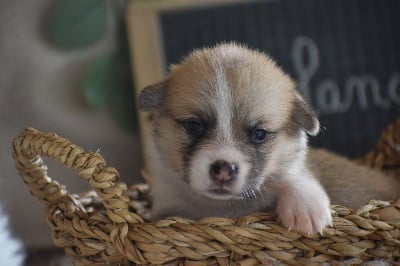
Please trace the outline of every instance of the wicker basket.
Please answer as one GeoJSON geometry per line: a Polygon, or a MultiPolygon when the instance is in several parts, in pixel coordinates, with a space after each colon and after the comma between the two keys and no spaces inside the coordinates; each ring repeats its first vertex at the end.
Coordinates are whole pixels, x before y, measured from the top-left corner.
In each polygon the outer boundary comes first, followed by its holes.
{"type": "MultiPolygon", "coordinates": [[[[107,167],[103,158],[99,153],[85,153],[83,149],[54,134],[41,132],[28,128],[15,139],[13,145],[13,155],[19,172],[32,194],[47,206],[47,218],[55,245],[64,248],[66,253],[72,257],[76,265],[127,265],[131,263],[142,264],[201,265],[300,265],[319,265],[324,263],[352,265],[378,259],[400,265],[400,199],[395,202],[378,201],[374,200],[355,212],[345,207],[332,205],[333,226],[325,229],[322,234],[306,235],[289,231],[278,223],[274,214],[257,213],[235,219],[217,218],[206,218],[196,221],[175,217],[162,220],[153,223],[147,222],[145,218],[150,208],[149,189],[147,185],[140,184],[127,188],[126,184],[118,183],[118,171],[111,167],[107,167]],[[74,169],[95,189],[78,196],[68,193],[65,187],[47,176],[47,167],[43,163],[41,156],[54,158],[66,166],[74,169]]],[[[376,150],[359,160],[362,163],[388,171],[400,176],[400,119],[385,131],[376,150]]]]}

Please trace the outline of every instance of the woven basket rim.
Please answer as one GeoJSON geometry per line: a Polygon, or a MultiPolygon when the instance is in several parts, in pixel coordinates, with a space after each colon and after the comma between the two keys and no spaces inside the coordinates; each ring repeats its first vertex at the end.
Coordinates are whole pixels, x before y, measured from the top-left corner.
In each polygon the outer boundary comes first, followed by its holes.
{"type": "MultiPolygon", "coordinates": [[[[13,143],[13,155],[19,172],[32,194],[48,207],[48,218],[52,227],[55,245],[64,247],[67,253],[75,258],[75,263],[85,265],[107,261],[122,263],[134,262],[138,264],[155,264],[181,260],[226,263],[230,261],[274,262],[281,261],[289,264],[334,261],[348,257],[356,262],[378,257],[400,260],[400,217],[400,199],[391,202],[374,200],[356,211],[338,205],[332,205],[334,220],[333,227],[324,229],[322,234],[307,235],[288,231],[277,222],[274,215],[267,213],[255,213],[233,219],[214,217],[207,217],[196,221],[177,217],[171,217],[154,222],[147,222],[131,204],[149,201],[148,186],[139,183],[129,188],[124,183],[118,182],[118,172],[115,168],[106,166],[104,158],[97,152],[86,153],[82,148],[53,133],[44,133],[28,127],[16,137],[13,143]],[[93,213],[87,212],[81,201],[87,198],[69,194],[65,187],[47,176],[47,167],[43,163],[41,156],[54,158],[66,166],[75,169],[97,193],[89,196],[104,207],[104,215],[93,209],[93,213]],[[80,228],[76,223],[92,222],[93,216],[107,233],[80,228]],[[69,220],[76,224],[68,232],[61,226],[69,220]],[[378,248],[372,245],[372,241],[378,241],[387,249],[379,253],[378,248]],[[266,239],[280,239],[281,244],[260,242],[266,239]],[[200,233],[199,239],[194,239],[193,232],[200,233]],[[292,244],[291,248],[284,248],[287,242],[292,244]],[[167,230],[171,235],[169,239],[165,239],[167,230]],[[194,243],[189,244],[182,239],[188,239],[194,243]],[[373,235],[373,239],[366,238],[373,235]]],[[[382,152],[374,151],[358,161],[365,164],[385,169],[385,161],[381,158],[392,152],[385,148],[382,152]]],[[[383,145],[382,140],[393,136],[393,127],[400,128],[400,118],[385,131],[379,145],[383,145]]]]}

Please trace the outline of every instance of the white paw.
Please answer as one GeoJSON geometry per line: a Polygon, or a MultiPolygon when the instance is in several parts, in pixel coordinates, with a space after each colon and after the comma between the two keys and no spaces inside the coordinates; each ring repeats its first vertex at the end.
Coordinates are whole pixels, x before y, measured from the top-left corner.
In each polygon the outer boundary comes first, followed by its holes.
{"type": "Polygon", "coordinates": [[[332,221],[329,198],[323,189],[319,185],[315,186],[313,183],[309,188],[305,190],[298,187],[292,187],[284,190],[282,194],[279,195],[276,210],[282,224],[290,230],[293,230],[309,234],[314,233],[321,232],[326,226],[331,225],[332,221]]]}

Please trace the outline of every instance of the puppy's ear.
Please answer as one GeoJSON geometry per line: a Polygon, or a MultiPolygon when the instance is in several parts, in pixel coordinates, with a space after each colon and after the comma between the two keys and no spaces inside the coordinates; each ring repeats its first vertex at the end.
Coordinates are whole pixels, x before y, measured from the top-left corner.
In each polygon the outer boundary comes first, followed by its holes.
{"type": "Polygon", "coordinates": [[[178,65],[176,64],[171,64],[169,67],[169,71],[171,72],[177,69],[178,67],[178,65]]]}
{"type": "Polygon", "coordinates": [[[158,107],[161,103],[165,97],[166,93],[166,82],[164,81],[165,82],[160,82],[143,88],[139,94],[138,102],[138,106],[140,110],[145,112],[152,111],[158,107]]]}
{"type": "Polygon", "coordinates": [[[292,111],[292,121],[298,126],[303,129],[310,135],[314,136],[318,134],[319,130],[319,121],[316,114],[310,106],[304,101],[300,95],[296,95],[292,111]]]}

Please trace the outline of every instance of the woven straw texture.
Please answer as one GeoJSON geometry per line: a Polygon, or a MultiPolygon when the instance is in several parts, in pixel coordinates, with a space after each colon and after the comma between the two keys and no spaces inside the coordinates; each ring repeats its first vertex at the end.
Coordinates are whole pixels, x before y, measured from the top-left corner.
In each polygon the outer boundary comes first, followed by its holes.
{"type": "MultiPolygon", "coordinates": [[[[55,245],[64,248],[66,253],[73,258],[75,265],[127,265],[131,264],[210,265],[317,265],[325,263],[336,265],[352,265],[378,259],[394,264],[400,264],[400,199],[390,202],[373,200],[356,212],[342,206],[332,205],[333,226],[323,230],[322,234],[306,235],[289,231],[278,223],[274,214],[257,213],[235,219],[217,218],[206,218],[196,221],[175,217],[151,223],[145,219],[151,206],[148,186],[144,184],[134,185],[128,188],[126,184],[118,182],[118,173],[116,169],[107,166],[102,156],[98,153],[86,153],[83,149],[52,133],[43,133],[29,127],[14,139],[13,146],[13,154],[18,171],[34,197],[38,198],[47,207],[47,218],[55,245]],[[88,181],[93,190],[79,195],[71,195],[65,188],[47,175],[47,167],[43,163],[41,156],[54,158],[66,166],[75,169],[80,176],[88,181]]],[[[400,176],[400,118],[393,125],[389,126],[382,136],[376,149],[357,161],[400,176]]]]}

